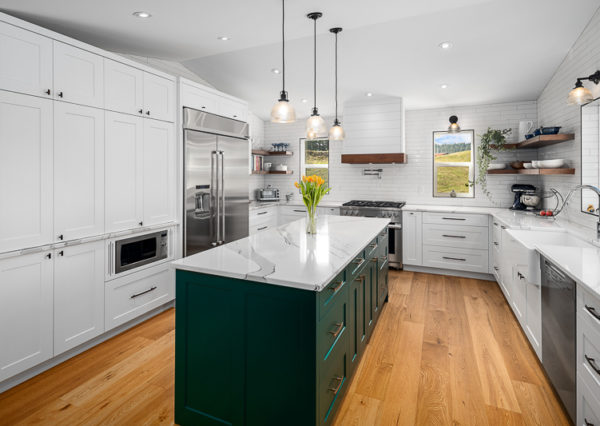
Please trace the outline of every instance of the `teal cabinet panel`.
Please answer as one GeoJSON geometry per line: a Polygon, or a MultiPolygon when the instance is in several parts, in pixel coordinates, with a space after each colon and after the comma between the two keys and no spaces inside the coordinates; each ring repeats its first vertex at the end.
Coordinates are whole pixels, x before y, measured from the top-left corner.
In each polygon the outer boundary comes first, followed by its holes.
{"type": "Polygon", "coordinates": [[[319,317],[321,318],[329,312],[329,310],[334,303],[339,294],[341,294],[345,287],[347,282],[346,279],[346,274],[347,272],[345,268],[335,279],[325,287],[322,291],[318,293],[319,308],[319,317]]]}
{"type": "Polygon", "coordinates": [[[324,425],[331,424],[333,418],[340,404],[340,399],[345,392],[348,386],[347,361],[347,334],[345,334],[339,344],[335,345],[328,358],[322,362],[319,376],[318,399],[319,413],[318,424],[324,425]]]}
{"type": "Polygon", "coordinates": [[[321,319],[318,324],[317,329],[318,360],[324,361],[329,357],[335,345],[346,344],[346,334],[348,334],[348,287],[344,286],[343,290],[339,292],[334,301],[326,316],[321,319]]]}

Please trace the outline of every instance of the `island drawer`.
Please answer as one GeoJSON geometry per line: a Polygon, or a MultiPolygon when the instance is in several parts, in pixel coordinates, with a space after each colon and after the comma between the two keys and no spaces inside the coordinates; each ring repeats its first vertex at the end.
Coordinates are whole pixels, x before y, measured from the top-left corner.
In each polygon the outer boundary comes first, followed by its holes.
{"type": "Polygon", "coordinates": [[[431,224],[423,228],[423,244],[450,247],[478,249],[487,250],[489,245],[488,240],[488,228],[477,226],[466,226],[450,224],[439,225],[431,224]]]}
{"type": "Polygon", "coordinates": [[[347,333],[344,333],[340,340],[334,347],[328,358],[319,364],[318,397],[318,402],[319,424],[329,424],[340,404],[341,396],[345,391],[348,377],[346,369],[347,347],[347,333]]]}
{"type": "Polygon", "coordinates": [[[275,217],[276,211],[274,207],[267,207],[258,209],[250,210],[249,215],[249,223],[251,227],[272,221],[276,222],[275,217]]]}
{"type": "Polygon", "coordinates": [[[325,316],[320,319],[317,328],[317,351],[320,361],[326,361],[332,353],[335,346],[345,338],[343,334],[347,334],[347,288],[350,286],[345,286],[340,290],[339,295],[325,316]]]}
{"type": "Polygon", "coordinates": [[[449,224],[488,227],[489,220],[487,215],[469,214],[439,213],[427,212],[423,212],[422,220],[423,224],[440,224],[445,225],[449,224]]]}
{"type": "Polygon", "coordinates": [[[323,318],[336,303],[338,299],[344,299],[345,289],[347,281],[346,278],[346,270],[342,270],[324,289],[317,293],[318,295],[318,300],[319,318],[323,318]]]}
{"type": "Polygon", "coordinates": [[[366,247],[365,252],[365,258],[368,259],[375,257],[379,247],[378,238],[376,238],[366,247]]]}
{"type": "Polygon", "coordinates": [[[452,248],[436,246],[427,246],[423,245],[423,265],[429,267],[467,271],[483,273],[488,273],[488,250],[481,250],[458,248],[452,248]]]}
{"type": "Polygon", "coordinates": [[[347,273],[346,276],[348,281],[352,280],[360,273],[367,263],[366,261],[365,252],[367,250],[362,250],[352,261],[346,268],[347,273]]]}

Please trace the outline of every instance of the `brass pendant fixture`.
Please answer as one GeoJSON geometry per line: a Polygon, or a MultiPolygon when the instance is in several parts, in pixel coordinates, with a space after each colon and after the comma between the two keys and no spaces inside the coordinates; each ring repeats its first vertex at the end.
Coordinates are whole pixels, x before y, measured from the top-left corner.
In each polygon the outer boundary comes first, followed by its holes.
{"type": "Polygon", "coordinates": [[[318,12],[314,12],[307,15],[309,19],[313,20],[314,24],[314,101],[312,113],[306,123],[306,135],[308,139],[324,138],[327,134],[327,129],[323,118],[319,115],[316,103],[316,86],[317,62],[316,44],[317,40],[316,27],[316,20],[322,17],[322,13],[318,12]]]}
{"type": "Polygon", "coordinates": [[[345,138],[345,133],[338,118],[338,35],[343,29],[339,27],[335,27],[328,30],[335,35],[335,118],[334,123],[329,132],[329,140],[336,141],[343,141],[345,138]]]}
{"type": "Polygon", "coordinates": [[[285,88],[285,0],[282,0],[282,90],[280,93],[280,97],[278,101],[273,107],[271,113],[271,121],[275,123],[291,123],[296,121],[295,111],[288,98],[288,94],[285,88]]]}

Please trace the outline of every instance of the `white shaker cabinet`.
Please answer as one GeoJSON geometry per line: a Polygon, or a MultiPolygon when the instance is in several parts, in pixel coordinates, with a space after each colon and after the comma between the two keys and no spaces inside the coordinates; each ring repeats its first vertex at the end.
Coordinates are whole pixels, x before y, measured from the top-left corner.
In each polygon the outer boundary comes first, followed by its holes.
{"type": "Polygon", "coordinates": [[[403,230],[402,235],[403,263],[407,265],[415,265],[420,266],[423,262],[422,233],[422,212],[403,211],[403,230]]]}
{"type": "Polygon", "coordinates": [[[53,284],[52,280],[53,260],[50,252],[40,252],[32,254],[19,256],[0,260],[0,339],[2,350],[0,350],[0,381],[26,370],[52,357],[53,353],[53,284]]]}
{"type": "Polygon", "coordinates": [[[54,356],[63,352],[104,333],[104,241],[94,242],[55,250],[54,277],[54,356]]]}
{"type": "Polygon", "coordinates": [[[105,82],[104,86],[105,96],[105,109],[129,114],[140,115],[144,113],[143,85],[144,81],[144,71],[109,59],[104,59],[104,72],[105,82]]]}
{"type": "Polygon", "coordinates": [[[224,97],[220,97],[219,102],[219,110],[218,114],[222,116],[230,118],[241,121],[247,121],[247,114],[248,108],[246,104],[233,100],[224,97]]]}
{"type": "Polygon", "coordinates": [[[144,104],[144,116],[151,118],[172,122],[175,122],[175,82],[156,75],[144,72],[143,92],[144,104]]]}
{"type": "Polygon", "coordinates": [[[60,102],[55,104],[54,142],[54,239],[59,240],[68,240],[102,234],[104,230],[104,111],[93,108],[60,102]]]}
{"type": "Polygon", "coordinates": [[[0,252],[15,250],[49,243],[52,239],[53,169],[52,139],[53,135],[53,104],[51,100],[8,92],[0,91],[0,198],[2,205],[0,209],[0,252]]]}
{"type": "Polygon", "coordinates": [[[144,120],[140,117],[133,116],[106,111],[105,121],[105,232],[112,232],[135,228],[143,225],[143,171],[141,163],[143,148],[143,134],[144,120]]]}
{"type": "Polygon", "coordinates": [[[175,168],[176,163],[175,156],[175,133],[173,124],[156,120],[144,120],[143,161],[143,225],[149,225],[167,222],[174,219],[176,175],[175,168]]]}
{"type": "Polygon", "coordinates": [[[52,73],[52,40],[48,38],[12,25],[0,22],[0,71],[0,89],[8,90],[43,97],[51,97],[53,88],[52,73]]]}
{"type": "Polygon", "coordinates": [[[54,98],[58,100],[62,100],[70,102],[100,108],[104,108],[104,100],[103,57],[61,42],[54,41],[54,98]]]}

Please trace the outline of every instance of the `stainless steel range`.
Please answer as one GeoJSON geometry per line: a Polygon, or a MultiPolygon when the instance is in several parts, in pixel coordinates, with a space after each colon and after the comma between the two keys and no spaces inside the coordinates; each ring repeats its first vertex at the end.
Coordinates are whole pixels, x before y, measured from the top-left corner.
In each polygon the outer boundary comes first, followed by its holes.
{"type": "Polygon", "coordinates": [[[353,200],[342,205],[340,209],[341,215],[346,216],[376,217],[383,218],[390,218],[391,221],[388,227],[389,231],[389,247],[388,260],[390,267],[402,269],[402,208],[407,203],[403,202],[377,201],[369,201],[353,200]]]}

